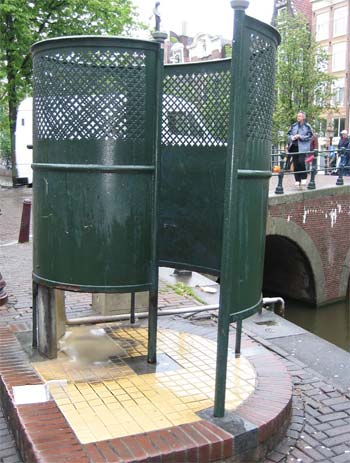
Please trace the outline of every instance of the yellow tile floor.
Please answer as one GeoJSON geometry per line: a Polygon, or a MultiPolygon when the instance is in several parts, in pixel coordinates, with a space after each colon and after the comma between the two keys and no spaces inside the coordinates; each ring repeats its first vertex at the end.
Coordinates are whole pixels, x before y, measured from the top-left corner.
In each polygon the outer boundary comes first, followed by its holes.
{"type": "MultiPolygon", "coordinates": [[[[151,373],[138,374],[124,361],[133,357],[145,356],[147,352],[147,329],[122,327],[111,330],[109,324],[102,325],[110,331],[109,336],[116,345],[116,351],[125,351],[112,362],[90,364],[73,361],[61,352],[57,359],[32,364],[44,381],[67,379],[68,384],[64,386],[51,384],[50,391],[53,398],[76,434],[81,443],[88,443],[171,427],[200,420],[196,413],[213,405],[215,384],[216,343],[193,334],[181,333],[167,329],[158,329],[157,358],[166,353],[177,367],[151,373]]],[[[255,370],[245,357],[235,358],[231,352],[228,363],[226,403],[226,409],[234,409],[244,401],[254,391],[256,379],[255,370]]]]}

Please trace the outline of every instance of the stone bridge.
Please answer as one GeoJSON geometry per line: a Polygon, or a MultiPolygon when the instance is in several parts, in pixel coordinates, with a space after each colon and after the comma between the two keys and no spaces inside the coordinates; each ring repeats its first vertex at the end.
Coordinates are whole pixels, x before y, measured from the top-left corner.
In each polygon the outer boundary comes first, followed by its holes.
{"type": "Polygon", "coordinates": [[[264,277],[264,295],[276,294],[318,305],[345,299],[348,295],[349,289],[350,263],[350,177],[344,177],[344,186],[336,186],[336,176],[316,175],[317,190],[310,190],[294,186],[293,176],[286,176],[283,181],[285,194],[279,195],[274,194],[277,181],[276,177],[271,179],[270,186],[264,277]]]}

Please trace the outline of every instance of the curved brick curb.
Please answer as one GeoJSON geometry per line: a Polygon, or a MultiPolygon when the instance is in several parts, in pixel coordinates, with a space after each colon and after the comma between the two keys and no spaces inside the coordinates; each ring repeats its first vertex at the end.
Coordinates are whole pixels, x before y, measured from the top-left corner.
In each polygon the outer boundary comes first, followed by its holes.
{"type": "Polygon", "coordinates": [[[111,463],[192,462],[205,463],[218,460],[241,461],[248,456],[250,461],[262,455],[278,437],[288,422],[291,406],[292,385],[287,370],[276,356],[262,348],[258,348],[248,341],[248,347],[243,354],[255,366],[257,374],[257,385],[255,391],[233,414],[227,413],[224,419],[213,419],[210,411],[198,422],[178,426],[142,434],[81,445],[54,401],[36,404],[16,406],[13,401],[12,386],[43,383],[29,363],[27,358],[14,334],[6,328],[0,328],[0,391],[5,414],[14,433],[19,450],[25,462],[34,463],[111,463]]]}
{"type": "Polygon", "coordinates": [[[257,437],[257,444],[256,449],[252,449],[251,458],[253,454],[259,459],[266,455],[266,453],[274,447],[284,434],[288,426],[290,420],[292,409],[292,395],[293,389],[290,375],[286,367],[276,355],[264,349],[263,353],[246,356],[256,368],[257,374],[257,385],[252,395],[234,412],[239,416],[254,424],[258,428],[257,437]]]}

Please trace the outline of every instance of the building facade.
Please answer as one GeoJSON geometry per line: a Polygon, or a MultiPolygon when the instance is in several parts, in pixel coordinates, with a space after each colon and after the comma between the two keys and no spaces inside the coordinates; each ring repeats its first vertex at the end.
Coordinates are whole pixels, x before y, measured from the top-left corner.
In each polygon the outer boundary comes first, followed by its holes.
{"type": "Polygon", "coordinates": [[[350,0],[275,0],[274,5],[274,10],[272,22],[274,24],[277,17],[282,12],[286,12],[289,14],[301,13],[306,17],[314,34],[318,46],[326,51],[329,57],[327,68],[328,73],[334,77],[332,106],[336,109],[324,115],[324,120],[320,122],[320,131],[325,136],[333,138],[335,142],[343,129],[349,130],[349,104],[350,94],[349,90],[350,84],[349,76],[350,36],[350,23],[349,19],[350,5],[350,0]]]}
{"type": "Polygon", "coordinates": [[[311,28],[312,18],[312,8],[310,0],[275,0],[274,5],[274,9],[273,13],[272,24],[275,24],[275,20],[278,15],[286,12],[291,15],[298,13],[302,14],[308,21],[311,28]]]}
{"type": "Polygon", "coordinates": [[[329,56],[328,67],[328,71],[334,78],[333,92],[334,94],[332,103],[336,109],[326,115],[328,132],[335,137],[339,137],[341,130],[345,129],[349,131],[349,67],[350,63],[349,58],[350,49],[349,45],[350,35],[350,25],[349,20],[350,0],[311,0],[312,10],[312,29],[319,47],[325,48],[329,56]]]}

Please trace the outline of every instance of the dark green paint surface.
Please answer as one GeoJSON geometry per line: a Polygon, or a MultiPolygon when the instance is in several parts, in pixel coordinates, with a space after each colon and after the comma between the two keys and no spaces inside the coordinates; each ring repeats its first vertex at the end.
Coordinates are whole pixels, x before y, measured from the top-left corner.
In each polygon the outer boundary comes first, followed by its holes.
{"type": "Polygon", "coordinates": [[[222,235],[225,163],[226,157],[225,148],[213,148],[207,147],[201,148],[163,147],[161,161],[162,169],[160,227],[159,233],[160,239],[160,264],[191,269],[196,269],[210,273],[218,273],[220,262],[222,235]]]}
{"type": "Polygon", "coordinates": [[[157,152],[156,146],[158,65],[159,45],[155,43],[114,38],[90,37],[50,39],[32,47],[34,67],[34,202],[34,281],[45,285],[80,291],[121,292],[152,289],[155,269],[155,235],[157,152]]]}

